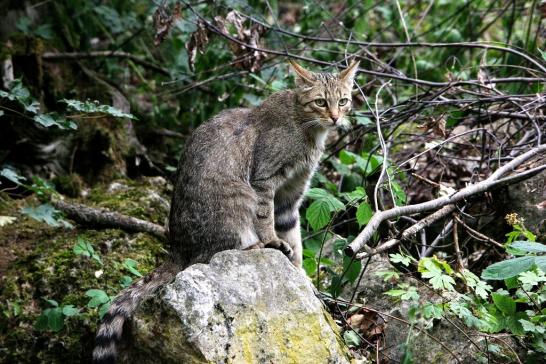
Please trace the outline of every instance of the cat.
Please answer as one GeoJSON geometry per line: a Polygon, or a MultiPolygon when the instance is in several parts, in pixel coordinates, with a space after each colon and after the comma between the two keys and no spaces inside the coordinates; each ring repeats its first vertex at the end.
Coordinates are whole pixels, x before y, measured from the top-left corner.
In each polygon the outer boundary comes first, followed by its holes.
{"type": "Polygon", "coordinates": [[[270,96],[259,106],[253,109],[243,108],[225,110],[197,128],[189,139],[179,162],[171,205],[168,242],[170,255],[169,261],[121,293],[113,302],[98,331],[93,358],[95,363],[115,363],[117,346],[121,340],[124,322],[130,319],[140,302],[153,294],[177,274],[191,264],[208,262],[216,252],[231,249],[275,248],[282,251],[294,265],[301,268],[302,260],[302,245],[299,224],[299,207],[325,147],[325,140],[329,131],[339,127],[348,127],[348,121],[343,117],[350,111],[352,102],[351,93],[359,62],[353,62],[339,74],[311,72],[291,61],[296,78],[296,87],[291,90],[280,91],[270,96]]]}

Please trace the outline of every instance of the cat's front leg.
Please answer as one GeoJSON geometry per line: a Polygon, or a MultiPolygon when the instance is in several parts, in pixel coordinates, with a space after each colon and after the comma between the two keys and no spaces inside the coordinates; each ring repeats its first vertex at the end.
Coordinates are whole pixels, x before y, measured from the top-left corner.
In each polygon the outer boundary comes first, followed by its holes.
{"type": "Polygon", "coordinates": [[[289,244],[293,251],[293,254],[291,260],[296,267],[302,267],[302,243],[299,219],[298,203],[296,203],[294,207],[291,209],[283,211],[276,208],[275,211],[275,229],[278,236],[289,244]]]}
{"type": "Polygon", "coordinates": [[[252,186],[256,192],[257,196],[257,204],[255,220],[255,229],[261,242],[260,246],[272,248],[280,250],[291,260],[293,256],[292,246],[277,236],[275,229],[274,214],[274,189],[272,183],[269,181],[259,181],[252,184],[252,186]]]}

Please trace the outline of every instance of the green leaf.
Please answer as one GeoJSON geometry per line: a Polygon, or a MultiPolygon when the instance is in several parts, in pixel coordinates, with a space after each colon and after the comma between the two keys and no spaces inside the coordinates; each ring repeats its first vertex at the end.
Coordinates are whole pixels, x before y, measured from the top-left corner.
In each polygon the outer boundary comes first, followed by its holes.
{"type": "Polygon", "coordinates": [[[120,281],[120,285],[124,288],[125,288],[131,285],[132,281],[133,281],[131,277],[126,275],[125,275],[121,277],[120,281]]]}
{"type": "Polygon", "coordinates": [[[90,308],[98,307],[100,305],[105,303],[110,302],[110,298],[103,290],[95,289],[91,289],[87,291],[86,291],[85,295],[92,298],[91,299],[87,305],[90,308]]]}
{"type": "Polygon", "coordinates": [[[73,248],[73,252],[77,255],[82,255],[88,257],[90,257],[92,253],[88,249],[87,242],[81,238],[79,236],[78,239],[76,243],[73,248]]]}
{"type": "Polygon", "coordinates": [[[356,333],[352,330],[348,330],[344,332],[343,337],[345,342],[347,346],[352,347],[357,347],[361,345],[361,339],[357,333],[356,333]]]}
{"type": "Polygon", "coordinates": [[[384,292],[385,295],[388,295],[394,297],[399,297],[406,293],[406,290],[400,289],[394,289],[384,292]]]}
{"type": "Polygon", "coordinates": [[[531,271],[527,271],[520,273],[518,279],[521,283],[532,287],[533,286],[537,285],[541,282],[542,282],[546,281],[546,277],[542,276],[540,276],[536,273],[535,272],[530,270],[531,271]]]}
{"type": "Polygon", "coordinates": [[[369,203],[361,203],[358,208],[356,214],[357,220],[360,226],[366,225],[370,220],[373,215],[373,212],[371,207],[369,203]]]}
{"type": "Polygon", "coordinates": [[[84,102],[76,100],[63,99],[62,102],[67,104],[68,108],[81,112],[86,113],[100,113],[109,115],[115,117],[134,119],[137,119],[133,114],[125,113],[118,109],[114,107],[107,105],[103,105],[96,101],[88,101],[84,102]]]}
{"type": "Polygon", "coordinates": [[[361,125],[366,126],[373,125],[373,124],[372,120],[367,117],[363,116],[356,116],[355,119],[356,119],[356,123],[357,125],[361,125]]]}
{"type": "Polygon", "coordinates": [[[34,329],[38,331],[46,331],[48,328],[48,317],[44,311],[37,319],[34,325],[34,329]]]}
{"type": "Polygon", "coordinates": [[[423,306],[423,314],[425,318],[430,319],[430,318],[441,319],[443,314],[442,304],[436,304],[428,303],[423,306]]]}
{"type": "Polygon", "coordinates": [[[142,275],[136,268],[138,264],[138,262],[132,259],[128,258],[123,262],[123,266],[130,272],[135,275],[139,277],[142,277],[142,275]]]}
{"type": "Polygon", "coordinates": [[[66,305],[62,307],[62,311],[63,315],[69,317],[74,316],[79,314],[80,310],[72,305],[66,305]]]}
{"type": "Polygon", "coordinates": [[[352,192],[344,193],[342,194],[346,201],[352,204],[356,203],[365,199],[367,195],[363,187],[356,187],[352,192]]]}
{"type": "Polygon", "coordinates": [[[46,299],[46,303],[47,301],[51,306],[56,307],[58,307],[58,302],[54,300],[50,299],[46,299]]]}
{"type": "Polygon", "coordinates": [[[323,199],[314,201],[307,209],[306,212],[306,218],[309,223],[314,231],[320,230],[322,228],[327,225],[330,219],[330,210],[327,202],[326,203],[323,199]]]}
{"type": "Polygon", "coordinates": [[[21,212],[38,221],[43,222],[51,226],[56,227],[62,226],[68,228],[73,226],[62,219],[57,218],[59,211],[54,208],[53,206],[48,203],[39,206],[35,208],[33,207],[28,207],[21,209],[21,212]]]}
{"type": "Polygon", "coordinates": [[[355,163],[358,156],[355,153],[342,149],[339,154],[339,159],[341,162],[342,163],[346,165],[350,165],[355,163]]]}
{"type": "Polygon", "coordinates": [[[406,255],[398,254],[400,253],[396,253],[394,254],[389,254],[390,260],[391,262],[396,263],[400,263],[405,266],[407,267],[412,262],[410,261],[415,260],[411,257],[406,255]]]}
{"type": "Polygon", "coordinates": [[[317,266],[316,259],[314,258],[307,258],[303,260],[302,264],[303,268],[308,276],[312,276],[316,274],[317,270],[317,266]]]}
{"type": "Polygon", "coordinates": [[[509,246],[523,251],[524,251],[528,253],[546,253],[546,245],[545,245],[538,243],[531,242],[525,241],[516,241],[509,246]]]}
{"type": "Polygon", "coordinates": [[[489,266],[482,272],[481,277],[482,279],[491,280],[502,280],[510,278],[516,276],[522,272],[526,271],[532,267],[535,261],[535,257],[519,257],[516,258],[495,263],[489,266]]]}
{"type": "Polygon", "coordinates": [[[99,310],[99,315],[100,319],[102,319],[104,315],[108,312],[109,308],[110,308],[111,302],[107,302],[102,305],[99,310]]]}
{"type": "Polygon", "coordinates": [[[77,129],[77,125],[72,121],[67,120],[63,118],[56,113],[49,113],[47,114],[38,114],[33,117],[34,121],[45,127],[57,126],[61,129],[73,129],[73,130],[77,129]]]}
{"type": "Polygon", "coordinates": [[[352,283],[356,281],[358,279],[362,266],[361,261],[357,259],[356,260],[351,258],[352,257],[344,256],[343,263],[343,270],[345,273],[345,277],[348,281],[352,283]]]}
{"type": "Polygon", "coordinates": [[[537,256],[539,257],[535,257],[534,262],[536,266],[544,272],[546,272],[546,256],[537,256]]]}
{"type": "Polygon", "coordinates": [[[48,316],[48,325],[49,329],[55,332],[59,331],[63,328],[64,324],[64,318],[61,307],[55,307],[57,308],[50,309],[50,310],[47,316],[48,316]]]}
{"type": "Polygon", "coordinates": [[[511,315],[515,314],[516,310],[516,304],[515,302],[510,296],[497,293],[492,293],[492,298],[495,305],[500,311],[506,315],[511,315]]]}
{"type": "Polygon", "coordinates": [[[382,277],[384,281],[397,281],[400,277],[399,273],[396,271],[377,271],[379,272],[375,272],[375,275],[382,277]]]}

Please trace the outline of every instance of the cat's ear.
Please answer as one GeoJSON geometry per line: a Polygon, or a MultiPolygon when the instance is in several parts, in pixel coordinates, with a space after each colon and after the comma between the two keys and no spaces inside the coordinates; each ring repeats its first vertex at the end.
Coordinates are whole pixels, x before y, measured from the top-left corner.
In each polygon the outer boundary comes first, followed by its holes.
{"type": "Polygon", "coordinates": [[[315,77],[313,73],[312,72],[305,69],[301,66],[295,62],[291,60],[289,60],[289,62],[296,75],[296,86],[310,86],[315,84],[315,77]]]}
{"type": "Polygon", "coordinates": [[[351,86],[356,75],[360,61],[358,61],[352,60],[350,64],[346,69],[339,73],[339,78],[342,82],[349,83],[351,86]]]}

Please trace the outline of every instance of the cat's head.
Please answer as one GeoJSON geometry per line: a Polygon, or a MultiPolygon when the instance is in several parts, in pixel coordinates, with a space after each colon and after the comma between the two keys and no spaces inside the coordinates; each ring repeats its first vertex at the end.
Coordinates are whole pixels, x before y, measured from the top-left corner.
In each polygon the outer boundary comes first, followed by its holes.
{"type": "Polygon", "coordinates": [[[344,70],[339,73],[315,73],[307,70],[295,62],[290,61],[296,76],[296,87],[295,91],[297,95],[298,101],[301,106],[302,124],[307,127],[321,127],[327,129],[339,127],[346,128],[351,125],[345,116],[351,109],[352,99],[351,90],[352,92],[354,78],[358,69],[359,61],[354,61],[344,70]]]}

